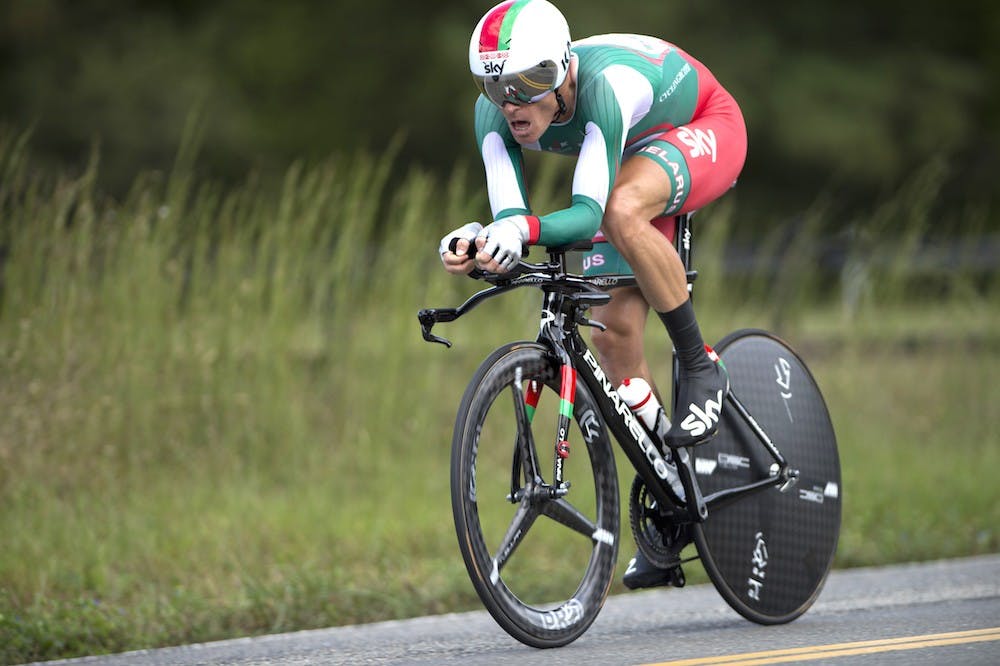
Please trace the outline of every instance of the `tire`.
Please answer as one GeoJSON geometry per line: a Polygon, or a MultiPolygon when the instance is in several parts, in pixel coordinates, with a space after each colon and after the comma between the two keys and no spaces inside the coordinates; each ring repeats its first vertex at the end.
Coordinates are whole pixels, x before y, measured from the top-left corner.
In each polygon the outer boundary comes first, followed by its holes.
{"type": "MultiPolygon", "coordinates": [[[[518,436],[518,375],[525,387],[535,378],[544,388],[532,422],[523,430],[533,437],[540,476],[551,483],[558,423],[560,366],[541,344],[523,342],[504,345],[483,362],[466,390],[459,409],[452,446],[451,473],[452,508],[459,545],[469,576],[484,605],[500,626],[519,641],[537,648],[564,646],[581,636],[598,615],[610,588],[617,556],[620,513],[617,474],[611,443],[592,396],[581,381],[577,385],[571,432],[565,437],[573,448],[564,465],[564,479],[572,483],[566,496],[553,500],[544,493],[528,494],[516,503],[509,502],[518,436]]],[[[536,487],[525,483],[523,466],[517,465],[516,488],[536,487]]]]}
{"type": "MultiPolygon", "coordinates": [[[[834,558],[839,535],[842,501],[840,467],[835,435],[829,414],[816,382],[800,357],[778,338],[764,331],[742,330],[725,337],[716,348],[728,370],[733,391],[791,466],[800,473],[797,483],[784,492],[772,487],[711,510],[706,521],[693,527],[696,546],[709,578],[730,606],[747,619],[764,625],[790,622],[806,611],[819,595],[834,558]]],[[[699,483],[706,497],[719,490],[768,477],[773,460],[745,422],[729,404],[723,411],[719,432],[713,440],[693,450],[699,483]]]]}

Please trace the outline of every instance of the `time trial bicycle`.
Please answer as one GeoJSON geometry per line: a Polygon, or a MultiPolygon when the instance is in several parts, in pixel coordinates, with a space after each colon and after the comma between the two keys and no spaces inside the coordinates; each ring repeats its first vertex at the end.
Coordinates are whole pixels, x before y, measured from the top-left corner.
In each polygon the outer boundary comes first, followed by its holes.
{"type": "MultiPolygon", "coordinates": [[[[580,327],[603,325],[586,317],[589,307],[609,302],[614,288],[636,285],[633,275],[582,276],[568,271],[567,253],[590,248],[587,242],[547,248],[548,262],[522,262],[502,276],[474,270],[471,276],[492,283],[456,308],[425,309],[417,313],[425,340],[451,345],[449,341],[432,333],[434,324],[456,320],[487,299],[524,287],[539,288],[543,295],[539,334],[534,341],[510,342],[493,351],[477,369],[462,398],[454,429],[451,458],[451,497],[456,532],[467,571],[482,602],[501,627],[520,642],[540,648],[564,646],[582,635],[597,617],[613,581],[620,540],[619,478],[609,430],[636,472],[629,497],[629,524],[637,545],[649,562],[668,571],[671,585],[684,586],[683,563],[699,558],[710,580],[727,603],[743,617],[761,624],[786,623],[805,613],[818,596],[832,563],[840,529],[842,495],[839,459],[833,426],[819,387],[801,357],[779,338],[762,330],[741,329],[725,336],[715,347],[729,373],[731,390],[725,401],[717,436],[700,445],[673,450],[662,444],[625,403],[580,334],[580,327]],[[697,556],[682,560],[682,550],[693,541],[697,556]]],[[[675,217],[674,242],[693,286],[691,215],[675,217]]],[[[677,356],[673,360],[673,399],[677,396],[677,356]]]]}

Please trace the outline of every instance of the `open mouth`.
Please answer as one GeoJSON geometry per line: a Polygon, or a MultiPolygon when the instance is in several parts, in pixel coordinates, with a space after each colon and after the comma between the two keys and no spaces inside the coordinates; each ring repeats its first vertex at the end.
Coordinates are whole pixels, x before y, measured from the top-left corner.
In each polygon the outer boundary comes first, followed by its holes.
{"type": "Polygon", "coordinates": [[[528,130],[530,126],[530,122],[525,120],[513,120],[509,123],[512,130],[516,133],[522,133],[528,130]]]}

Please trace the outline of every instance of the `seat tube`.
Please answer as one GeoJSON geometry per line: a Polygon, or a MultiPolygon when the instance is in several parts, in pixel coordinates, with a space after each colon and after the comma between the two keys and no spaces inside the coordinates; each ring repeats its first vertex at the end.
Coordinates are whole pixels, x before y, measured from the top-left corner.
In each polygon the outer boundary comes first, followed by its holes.
{"type": "MultiPolygon", "coordinates": [[[[674,221],[675,226],[674,233],[674,244],[684,270],[689,296],[693,302],[693,283],[697,273],[692,268],[692,245],[691,212],[675,216],[674,221]]],[[[679,363],[675,348],[672,355],[672,414],[676,412],[678,393],[679,371],[679,363]]]]}
{"type": "Polygon", "coordinates": [[[675,221],[675,234],[674,238],[675,246],[684,268],[689,294],[693,292],[693,284],[696,274],[693,270],[692,261],[692,238],[691,215],[690,213],[676,216],[675,221]]]}

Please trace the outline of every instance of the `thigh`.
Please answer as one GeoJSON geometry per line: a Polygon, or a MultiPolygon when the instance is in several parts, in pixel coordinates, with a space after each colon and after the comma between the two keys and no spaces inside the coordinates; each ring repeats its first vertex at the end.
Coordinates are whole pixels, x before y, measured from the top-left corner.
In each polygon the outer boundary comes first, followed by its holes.
{"type": "MultiPolygon", "coordinates": [[[[600,231],[593,238],[594,248],[586,253],[583,266],[585,275],[625,274],[630,276],[635,272],[609,240],[615,237],[615,225],[620,225],[617,233],[622,233],[627,225],[646,225],[656,221],[666,206],[671,187],[667,174],[653,161],[630,158],[623,163],[610,195],[600,231]]],[[[673,224],[653,224],[655,228],[672,242],[673,224]]]]}
{"type": "Polygon", "coordinates": [[[632,159],[643,158],[658,165],[667,178],[669,190],[664,196],[665,205],[661,215],[676,215],[699,209],[721,196],[733,186],[745,162],[747,147],[746,129],[738,109],[734,103],[733,108],[723,105],[717,112],[704,115],[683,126],[665,132],[636,152],[632,159]]]}

